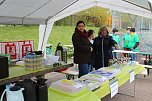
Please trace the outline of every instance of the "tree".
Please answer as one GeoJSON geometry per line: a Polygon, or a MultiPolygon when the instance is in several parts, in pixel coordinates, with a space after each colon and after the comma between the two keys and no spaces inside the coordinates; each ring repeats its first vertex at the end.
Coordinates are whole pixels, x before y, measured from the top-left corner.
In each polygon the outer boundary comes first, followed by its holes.
{"type": "Polygon", "coordinates": [[[89,26],[99,26],[104,25],[111,26],[111,14],[110,14],[108,9],[96,7],[95,7],[88,9],[75,14],[71,16],[69,16],[63,19],[56,22],[55,24],[58,25],[72,25],[72,23],[75,24],[78,20],[82,20],[89,26]]]}
{"type": "Polygon", "coordinates": [[[111,18],[111,14],[108,12],[110,11],[104,8],[96,7],[94,7],[89,9],[79,12],[81,13],[74,14],[77,15],[82,16],[83,19],[87,24],[95,26],[108,25],[109,23],[108,19],[109,21],[110,19],[108,18],[111,18]]]}

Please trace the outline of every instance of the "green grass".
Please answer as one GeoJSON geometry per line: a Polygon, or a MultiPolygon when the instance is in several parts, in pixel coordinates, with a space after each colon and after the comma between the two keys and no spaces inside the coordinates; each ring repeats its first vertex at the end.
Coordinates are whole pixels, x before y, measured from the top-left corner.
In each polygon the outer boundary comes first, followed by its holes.
{"type": "MultiPolygon", "coordinates": [[[[0,26],[0,42],[16,41],[23,40],[33,40],[34,42],[34,49],[37,50],[38,46],[39,34],[38,29],[39,31],[39,26],[14,26],[16,27],[12,26],[0,26]]],[[[51,33],[47,43],[53,45],[53,52],[54,52],[58,43],[61,42],[61,45],[65,45],[68,44],[66,45],[72,44],[72,42],[71,38],[74,31],[75,26],[54,26],[51,33]]],[[[86,27],[86,30],[91,29],[95,30],[96,34],[97,33],[99,28],[95,27],[86,27]]]]}
{"type": "Polygon", "coordinates": [[[13,41],[28,40],[32,40],[34,41],[34,45],[35,49],[37,49],[38,43],[39,34],[38,31],[38,26],[14,26],[16,27],[12,26],[1,26],[0,29],[0,42],[6,42],[13,41]]]}

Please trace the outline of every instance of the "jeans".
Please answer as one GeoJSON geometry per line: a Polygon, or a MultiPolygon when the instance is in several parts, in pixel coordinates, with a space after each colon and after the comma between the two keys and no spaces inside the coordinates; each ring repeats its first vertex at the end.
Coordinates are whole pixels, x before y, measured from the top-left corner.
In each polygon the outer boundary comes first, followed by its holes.
{"type": "Polygon", "coordinates": [[[78,64],[79,72],[79,77],[78,75],[79,78],[84,75],[89,73],[91,69],[91,64],[78,64]]]}
{"type": "Polygon", "coordinates": [[[113,54],[113,58],[119,59],[118,58],[118,53],[114,52],[111,54],[113,54]]]}
{"type": "Polygon", "coordinates": [[[136,54],[131,54],[132,61],[136,61],[136,54]]]}
{"type": "MultiPolygon", "coordinates": [[[[119,59],[118,58],[118,53],[114,52],[112,52],[113,58],[119,59]]],[[[113,50],[116,50],[116,48],[113,48],[113,50]]]]}

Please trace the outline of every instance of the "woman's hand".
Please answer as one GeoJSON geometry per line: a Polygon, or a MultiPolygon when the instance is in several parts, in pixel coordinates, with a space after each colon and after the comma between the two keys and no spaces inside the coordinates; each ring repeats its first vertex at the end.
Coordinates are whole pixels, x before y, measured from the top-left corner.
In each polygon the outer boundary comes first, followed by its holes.
{"type": "Polygon", "coordinates": [[[91,48],[91,52],[94,50],[92,49],[94,48],[90,47],[91,48]]]}
{"type": "Polygon", "coordinates": [[[118,50],[119,50],[119,46],[116,44],[114,44],[114,47],[118,50]]]}

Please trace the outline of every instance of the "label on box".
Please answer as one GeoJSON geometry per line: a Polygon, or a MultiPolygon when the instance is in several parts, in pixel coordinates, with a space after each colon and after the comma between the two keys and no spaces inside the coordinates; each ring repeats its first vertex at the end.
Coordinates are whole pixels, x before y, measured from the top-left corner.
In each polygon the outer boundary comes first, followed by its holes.
{"type": "Polygon", "coordinates": [[[11,55],[11,59],[16,59],[17,57],[16,49],[16,45],[13,43],[11,44],[7,43],[9,44],[5,45],[5,54],[10,54],[11,55]]]}
{"type": "Polygon", "coordinates": [[[2,44],[1,51],[2,49],[1,53],[4,54],[10,54],[11,61],[12,60],[14,61],[19,60],[19,54],[18,43],[16,42],[3,42],[2,44]]]}
{"type": "Polygon", "coordinates": [[[135,79],[135,77],[134,70],[131,70],[130,73],[130,83],[132,83],[135,79]]]}
{"type": "Polygon", "coordinates": [[[34,50],[33,45],[34,47],[34,42],[31,40],[27,40],[23,41],[18,41],[20,53],[20,55],[19,53],[20,57],[19,55],[20,59],[24,58],[24,56],[25,56],[27,52],[32,51],[34,50]]]}
{"type": "Polygon", "coordinates": [[[109,83],[110,87],[111,94],[111,98],[117,94],[118,92],[118,79],[116,79],[114,80],[109,83]]]}

